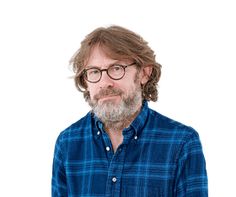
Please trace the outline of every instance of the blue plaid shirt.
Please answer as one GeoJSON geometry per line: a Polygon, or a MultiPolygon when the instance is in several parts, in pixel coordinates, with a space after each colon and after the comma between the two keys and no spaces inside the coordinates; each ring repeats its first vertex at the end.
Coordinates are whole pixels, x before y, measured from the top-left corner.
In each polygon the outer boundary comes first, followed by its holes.
{"type": "Polygon", "coordinates": [[[144,102],[142,109],[140,113],[128,128],[124,129],[123,134],[124,137],[123,142],[114,154],[111,142],[100,121],[90,112],[80,120],[72,125],[61,133],[58,138],[56,143],[53,164],[52,187],[52,197],[150,197],[204,197],[208,196],[206,167],[201,145],[197,132],[192,128],[172,120],[156,112],[149,108],[147,102],[144,102]]]}

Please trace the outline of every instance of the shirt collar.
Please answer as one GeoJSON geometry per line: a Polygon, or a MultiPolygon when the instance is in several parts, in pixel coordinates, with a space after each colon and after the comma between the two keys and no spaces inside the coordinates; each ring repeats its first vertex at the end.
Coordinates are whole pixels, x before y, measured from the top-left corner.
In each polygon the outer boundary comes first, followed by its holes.
{"type": "MultiPolygon", "coordinates": [[[[124,129],[124,131],[127,131],[133,128],[135,132],[136,136],[138,136],[140,135],[145,124],[148,116],[149,107],[148,106],[148,102],[145,100],[142,105],[140,112],[136,118],[133,121],[129,127],[124,129]]],[[[95,125],[99,131],[104,132],[103,124],[97,116],[91,112],[92,116],[93,116],[95,125]]]]}
{"type": "Polygon", "coordinates": [[[148,112],[149,110],[147,101],[143,101],[142,107],[140,113],[138,115],[127,129],[130,129],[132,127],[135,131],[136,136],[139,136],[141,133],[146,122],[148,116],[148,112]]]}

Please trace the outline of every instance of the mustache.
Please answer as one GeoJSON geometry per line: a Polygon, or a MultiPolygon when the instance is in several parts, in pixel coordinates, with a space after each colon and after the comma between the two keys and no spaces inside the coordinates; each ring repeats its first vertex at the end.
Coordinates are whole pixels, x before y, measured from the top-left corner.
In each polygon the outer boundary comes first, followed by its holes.
{"type": "Polygon", "coordinates": [[[104,89],[101,89],[95,96],[94,94],[94,99],[97,100],[106,96],[113,96],[122,95],[123,93],[123,91],[117,88],[108,88],[104,89]]]}

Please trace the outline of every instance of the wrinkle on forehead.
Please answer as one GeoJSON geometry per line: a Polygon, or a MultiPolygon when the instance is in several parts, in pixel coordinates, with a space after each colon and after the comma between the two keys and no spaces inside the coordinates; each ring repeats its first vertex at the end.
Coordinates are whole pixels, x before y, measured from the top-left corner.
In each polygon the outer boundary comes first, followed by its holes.
{"type": "Polygon", "coordinates": [[[107,67],[113,64],[117,63],[122,64],[126,64],[131,62],[131,58],[122,58],[122,57],[118,55],[114,55],[114,52],[110,52],[110,50],[106,47],[103,45],[97,45],[99,44],[95,45],[90,49],[89,54],[84,65],[86,68],[93,67],[107,67]],[[98,62],[95,61],[101,57],[104,58],[104,62],[98,60],[98,62]],[[91,63],[92,61],[92,65],[91,63]]]}
{"type": "Polygon", "coordinates": [[[97,44],[91,47],[87,55],[86,55],[87,57],[85,58],[84,65],[87,65],[89,61],[92,57],[95,50],[97,50],[101,52],[104,57],[111,59],[113,59],[115,61],[121,61],[128,62],[133,60],[133,58],[127,55],[120,53],[122,52],[118,53],[117,51],[114,51],[104,44],[100,43],[97,43],[97,44]]]}

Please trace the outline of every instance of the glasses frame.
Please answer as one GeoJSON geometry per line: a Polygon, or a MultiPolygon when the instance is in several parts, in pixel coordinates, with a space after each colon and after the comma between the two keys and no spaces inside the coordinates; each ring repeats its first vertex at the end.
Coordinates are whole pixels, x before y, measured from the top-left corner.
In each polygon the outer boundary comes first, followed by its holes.
{"type": "Polygon", "coordinates": [[[92,67],[84,70],[82,75],[86,81],[90,82],[91,83],[96,83],[100,81],[102,77],[102,74],[105,70],[106,72],[106,73],[109,77],[110,78],[113,80],[118,80],[122,79],[125,75],[126,71],[125,69],[128,67],[137,64],[134,62],[132,63],[127,65],[115,64],[110,65],[107,69],[101,69],[96,67],[92,67]],[[111,76],[109,74],[108,70],[114,66],[115,65],[119,66],[123,68],[124,72],[122,76],[118,78],[114,78],[111,76]],[[100,78],[98,80],[94,81],[92,81],[88,80],[87,76],[86,74],[88,70],[92,70],[90,69],[97,69],[100,73],[100,78]]]}

